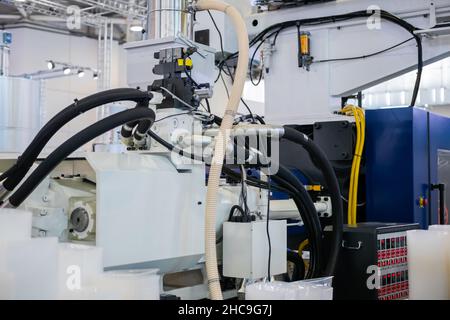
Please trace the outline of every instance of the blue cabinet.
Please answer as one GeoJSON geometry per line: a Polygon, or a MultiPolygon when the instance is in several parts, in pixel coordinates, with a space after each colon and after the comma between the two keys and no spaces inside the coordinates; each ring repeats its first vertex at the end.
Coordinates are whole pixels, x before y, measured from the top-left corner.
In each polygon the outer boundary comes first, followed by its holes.
{"type": "Polygon", "coordinates": [[[450,163],[447,169],[446,164],[450,162],[450,119],[442,116],[436,115],[424,110],[415,108],[394,108],[390,109],[369,110],[366,112],[367,134],[365,158],[366,168],[366,182],[367,202],[366,215],[367,221],[388,222],[419,223],[423,229],[430,224],[438,223],[439,212],[438,207],[439,195],[437,190],[432,190],[431,185],[441,183],[447,184],[446,180],[450,180],[450,163]]]}

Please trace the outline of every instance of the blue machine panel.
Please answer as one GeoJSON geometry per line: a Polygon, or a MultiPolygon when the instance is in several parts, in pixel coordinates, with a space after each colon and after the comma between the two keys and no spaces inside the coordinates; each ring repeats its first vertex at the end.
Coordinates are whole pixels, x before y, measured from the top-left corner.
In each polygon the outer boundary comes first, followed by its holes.
{"type": "MultiPolygon", "coordinates": [[[[450,152],[450,119],[430,112],[429,117],[430,143],[430,180],[432,184],[444,183],[446,187],[446,210],[447,222],[448,220],[448,210],[450,198],[450,170],[449,166],[450,152]]],[[[439,195],[438,190],[432,190],[429,197],[430,199],[430,224],[439,224],[439,213],[438,209],[439,201],[439,195]]]]}
{"type": "Polygon", "coordinates": [[[426,111],[414,108],[394,108],[388,109],[370,110],[366,112],[367,129],[366,152],[366,178],[367,206],[366,213],[367,221],[386,222],[419,223],[424,229],[429,223],[429,213],[430,207],[427,203],[429,199],[430,172],[429,142],[428,129],[429,115],[426,111]]]}

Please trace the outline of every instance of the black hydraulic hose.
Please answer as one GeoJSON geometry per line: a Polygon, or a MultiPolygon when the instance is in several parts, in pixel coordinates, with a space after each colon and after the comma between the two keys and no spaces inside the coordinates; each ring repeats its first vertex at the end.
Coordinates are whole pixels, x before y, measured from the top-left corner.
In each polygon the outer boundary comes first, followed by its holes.
{"type": "Polygon", "coordinates": [[[313,162],[322,172],[325,180],[325,183],[329,191],[333,210],[332,219],[333,223],[332,240],[329,257],[324,273],[327,277],[333,275],[336,267],[340,252],[342,243],[343,229],[343,208],[341,198],[341,193],[336,175],[331,164],[324,153],[315,143],[302,133],[288,126],[284,126],[284,133],[283,138],[300,145],[308,152],[313,162]]]}
{"type": "Polygon", "coordinates": [[[9,174],[3,185],[7,190],[12,191],[18,185],[29,170],[45,146],[58,130],[62,128],[65,124],[87,111],[105,104],[121,101],[133,101],[142,106],[147,106],[153,95],[149,92],[144,92],[137,89],[126,88],[114,89],[94,94],[80,100],[75,100],[75,102],[61,111],[50,120],[39,132],[24,152],[19,158],[9,174]]]}
{"type": "Polygon", "coordinates": [[[10,205],[17,207],[25,200],[50,172],[61,162],[73,152],[93,139],[109,131],[130,121],[147,119],[153,122],[155,119],[155,114],[153,110],[146,108],[135,108],[117,113],[99,121],[76,134],[51,153],[32,173],[27,179],[8,200],[10,205]]]}
{"type": "Polygon", "coordinates": [[[0,175],[0,182],[1,182],[5,179],[10,176],[10,175],[14,170],[14,166],[12,166],[0,175]]]}
{"type": "Polygon", "coordinates": [[[121,137],[126,138],[130,138],[132,137],[134,128],[139,124],[139,121],[132,121],[134,122],[130,122],[122,126],[121,131],[121,137]]]}
{"type": "Polygon", "coordinates": [[[143,140],[146,136],[147,132],[150,128],[153,123],[152,121],[148,120],[143,120],[139,122],[134,133],[134,139],[138,141],[139,141],[143,140]]]}
{"type": "Polygon", "coordinates": [[[318,246],[317,235],[316,229],[313,225],[311,219],[311,215],[316,211],[314,205],[313,206],[314,210],[310,210],[305,201],[299,197],[299,191],[291,184],[276,174],[271,177],[276,183],[282,187],[287,189],[291,192],[291,196],[299,212],[301,218],[306,228],[311,245],[310,267],[306,276],[306,278],[312,278],[320,276],[320,266],[318,265],[319,261],[320,249],[318,246]]]}
{"type": "MultiPolygon", "coordinates": [[[[124,138],[131,138],[133,134],[133,131],[140,121],[131,121],[131,122],[124,124],[121,129],[121,136],[124,138]]],[[[149,101],[145,101],[145,100],[137,103],[136,108],[142,107],[147,108],[148,108],[149,104],[149,101]]]]}
{"type": "Polygon", "coordinates": [[[277,175],[289,183],[294,187],[301,202],[305,211],[305,216],[308,216],[309,224],[311,229],[311,233],[309,236],[311,241],[314,245],[317,252],[316,260],[316,264],[317,268],[314,272],[314,277],[319,277],[322,270],[322,258],[321,260],[322,252],[322,244],[323,236],[322,229],[318,214],[313,201],[307,191],[305,187],[295,175],[289,170],[285,167],[279,164],[279,169],[277,175]]]}

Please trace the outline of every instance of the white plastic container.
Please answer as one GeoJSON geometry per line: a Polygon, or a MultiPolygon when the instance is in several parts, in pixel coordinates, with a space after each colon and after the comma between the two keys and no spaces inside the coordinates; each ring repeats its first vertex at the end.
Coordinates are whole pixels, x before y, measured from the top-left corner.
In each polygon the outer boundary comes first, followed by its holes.
{"type": "Polygon", "coordinates": [[[450,232],[450,225],[430,225],[429,228],[430,231],[445,231],[450,232]]]}
{"type": "Polygon", "coordinates": [[[146,269],[144,270],[134,270],[112,271],[105,272],[100,278],[97,286],[98,290],[97,299],[114,300],[160,300],[160,277],[157,273],[159,269],[146,269]]]}
{"type": "MultiPolygon", "coordinates": [[[[0,300],[10,300],[14,298],[14,279],[13,274],[5,272],[0,272],[0,300]]],[[[2,259],[1,255],[0,259],[2,259]]]]}
{"type": "Polygon", "coordinates": [[[87,299],[94,298],[96,291],[94,287],[97,280],[101,275],[103,271],[102,256],[102,249],[98,247],[77,244],[65,243],[58,244],[58,277],[59,299],[87,299]]]}
{"type": "Polygon", "coordinates": [[[288,283],[276,281],[271,282],[259,282],[246,286],[245,297],[246,300],[296,300],[297,294],[296,289],[288,285],[288,283]]]}
{"type": "Polygon", "coordinates": [[[297,287],[297,300],[333,300],[333,292],[332,281],[333,277],[322,277],[324,278],[311,279],[300,281],[294,282],[290,285],[297,287]]]}
{"type": "Polygon", "coordinates": [[[433,225],[429,227],[430,232],[431,231],[435,231],[446,232],[448,233],[448,238],[444,245],[446,244],[447,248],[447,274],[449,281],[448,288],[449,290],[447,299],[450,300],[450,225],[433,225]]]}
{"type": "Polygon", "coordinates": [[[407,232],[408,256],[409,282],[409,298],[412,300],[444,300],[448,299],[449,290],[448,243],[450,240],[448,232],[438,231],[412,230],[407,232]]]}
{"type": "Polygon", "coordinates": [[[316,279],[304,280],[290,283],[277,281],[269,282],[259,282],[246,286],[246,300],[332,300],[333,296],[332,277],[325,277],[316,279]]]}
{"type": "Polygon", "coordinates": [[[10,242],[6,245],[4,258],[5,260],[6,272],[12,274],[13,280],[13,299],[30,299],[34,300],[47,299],[57,299],[57,246],[58,238],[38,238],[28,240],[10,242]]]}
{"type": "Polygon", "coordinates": [[[10,241],[27,240],[31,238],[32,220],[32,214],[29,212],[20,210],[12,209],[0,209],[0,243],[10,241]]]}

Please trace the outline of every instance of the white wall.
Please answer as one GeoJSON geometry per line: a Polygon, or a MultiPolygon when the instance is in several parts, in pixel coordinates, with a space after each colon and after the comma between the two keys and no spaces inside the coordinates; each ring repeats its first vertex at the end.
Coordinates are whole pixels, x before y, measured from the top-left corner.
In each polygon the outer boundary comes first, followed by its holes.
{"type": "MultiPolygon", "coordinates": [[[[7,30],[13,34],[13,42],[11,46],[10,67],[10,75],[17,75],[46,69],[46,60],[53,60],[96,69],[97,65],[97,40],[89,38],[27,28],[23,27],[7,30]]],[[[43,119],[44,123],[61,110],[72,103],[75,98],[81,98],[97,91],[97,81],[92,78],[92,74],[87,72],[84,78],[73,76],[44,80],[43,119]]],[[[96,120],[96,111],[92,110],[78,117],[67,125],[49,144],[52,147],[57,145],[96,120]]],[[[113,49],[112,78],[113,87],[117,87],[120,81],[118,44],[114,43],[113,49]]]]}
{"type": "MultiPolygon", "coordinates": [[[[424,67],[424,69],[418,98],[417,105],[421,106],[428,105],[443,105],[444,107],[450,103],[450,57],[424,67]]],[[[363,105],[367,108],[373,108],[395,106],[404,106],[409,105],[411,89],[414,85],[416,78],[416,71],[412,71],[404,75],[388,81],[364,91],[364,98],[363,105]]]]}

